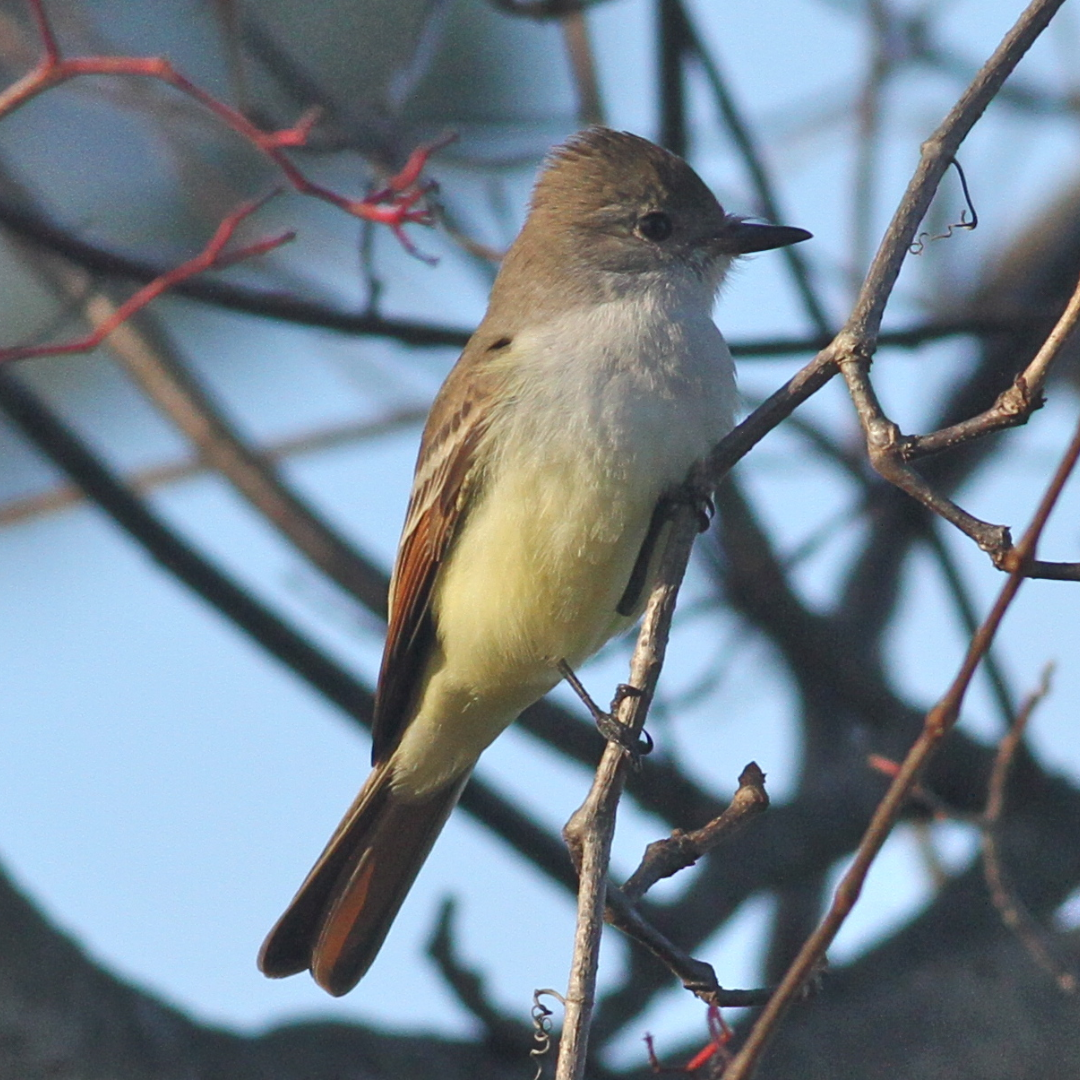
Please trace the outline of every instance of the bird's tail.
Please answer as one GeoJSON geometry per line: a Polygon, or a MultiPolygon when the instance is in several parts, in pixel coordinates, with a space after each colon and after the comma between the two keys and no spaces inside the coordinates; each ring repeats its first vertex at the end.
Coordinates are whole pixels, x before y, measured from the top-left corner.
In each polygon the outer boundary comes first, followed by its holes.
{"type": "Polygon", "coordinates": [[[337,997],[351,990],[372,964],[408,891],[467,782],[468,773],[446,787],[417,800],[393,791],[389,760],[374,769],[300,889],[263,944],[258,959],[260,971],[276,979],[310,969],[316,983],[337,997]]]}

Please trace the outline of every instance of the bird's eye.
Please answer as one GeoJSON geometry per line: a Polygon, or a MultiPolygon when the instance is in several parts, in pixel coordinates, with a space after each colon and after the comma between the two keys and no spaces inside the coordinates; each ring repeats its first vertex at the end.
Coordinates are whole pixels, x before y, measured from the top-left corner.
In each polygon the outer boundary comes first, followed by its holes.
{"type": "Polygon", "coordinates": [[[672,234],[674,227],[671,217],[667,213],[660,211],[652,211],[641,216],[638,221],[635,230],[643,239],[653,242],[661,242],[669,238],[672,234]]]}

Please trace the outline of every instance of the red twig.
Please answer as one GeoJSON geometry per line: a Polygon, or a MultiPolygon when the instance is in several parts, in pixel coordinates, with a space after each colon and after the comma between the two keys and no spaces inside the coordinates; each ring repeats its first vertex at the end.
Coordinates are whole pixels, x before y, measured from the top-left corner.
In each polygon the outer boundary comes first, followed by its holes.
{"type": "Polygon", "coordinates": [[[296,234],[290,231],[228,252],[224,249],[241,223],[263,205],[271,195],[245,203],[224,218],[211,239],[199,254],[156,278],[135,293],[110,316],[84,337],[65,343],[0,348],[0,363],[40,356],[82,353],[94,349],[110,334],[130,317],[177,283],[207,270],[223,268],[245,259],[262,254],[292,240],[296,234]]]}
{"type": "Polygon", "coordinates": [[[673,1073],[686,1074],[695,1072],[708,1065],[719,1064],[721,1068],[732,1057],[728,1046],[735,1033],[722,1017],[719,1007],[710,1004],[707,1014],[707,1021],[710,1038],[708,1043],[683,1066],[663,1066],[656,1054],[653,1037],[649,1034],[644,1035],[650,1066],[654,1073],[673,1073]]]}
{"type": "Polygon", "coordinates": [[[408,223],[431,225],[435,219],[430,208],[416,205],[435,188],[434,182],[420,183],[420,175],[430,156],[455,138],[452,134],[414,149],[404,167],[379,190],[362,198],[347,197],[312,181],[287,157],[286,149],[304,146],[318,115],[317,110],[309,111],[290,128],[265,133],[242,114],[191,82],[163,57],[102,56],[63,58],[41,0],[28,0],[42,43],[43,54],[37,65],[0,95],[0,119],[46,91],[74,78],[99,75],[123,75],[149,78],[164,82],[202,105],[274,163],[294,190],[329,203],[355,217],[387,225],[406,249],[422,258],[402,229],[408,223]]]}

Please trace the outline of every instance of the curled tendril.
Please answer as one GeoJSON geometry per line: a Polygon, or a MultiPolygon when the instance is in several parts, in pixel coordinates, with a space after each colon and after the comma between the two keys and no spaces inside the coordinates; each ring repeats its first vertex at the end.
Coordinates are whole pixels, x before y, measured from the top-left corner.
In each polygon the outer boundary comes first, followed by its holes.
{"type": "Polygon", "coordinates": [[[540,1080],[543,1070],[543,1058],[551,1049],[551,1018],[554,1012],[539,1000],[545,996],[551,996],[565,1008],[566,1002],[564,997],[553,989],[547,988],[534,991],[533,1004],[531,1011],[534,1030],[534,1040],[537,1045],[530,1051],[530,1055],[536,1062],[536,1071],[532,1080],[540,1080]]]}
{"type": "Polygon", "coordinates": [[[944,233],[933,235],[923,232],[919,234],[910,246],[909,250],[912,255],[919,255],[923,253],[927,242],[950,238],[956,229],[964,229],[971,230],[976,228],[978,224],[978,216],[973,204],[964,172],[958,161],[954,158],[949,162],[957,171],[966,205],[965,209],[961,213],[959,221],[949,224],[944,233]]]}

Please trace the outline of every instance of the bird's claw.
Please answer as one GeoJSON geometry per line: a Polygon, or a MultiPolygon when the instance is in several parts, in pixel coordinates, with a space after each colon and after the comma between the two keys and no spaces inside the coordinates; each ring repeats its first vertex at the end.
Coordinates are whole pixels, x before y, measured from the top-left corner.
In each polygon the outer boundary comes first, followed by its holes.
{"type": "Polygon", "coordinates": [[[655,743],[648,732],[643,730],[639,736],[634,736],[630,730],[615,718],[621,703],[628,698],[641,697],[644,691],[629,684],[619,684],[608,713],[598,713],[595,718],[598,730],[607,741],[616,743],[628,756],[634,769],[639,770],[641,758],[652,752],[655,743]]]}

